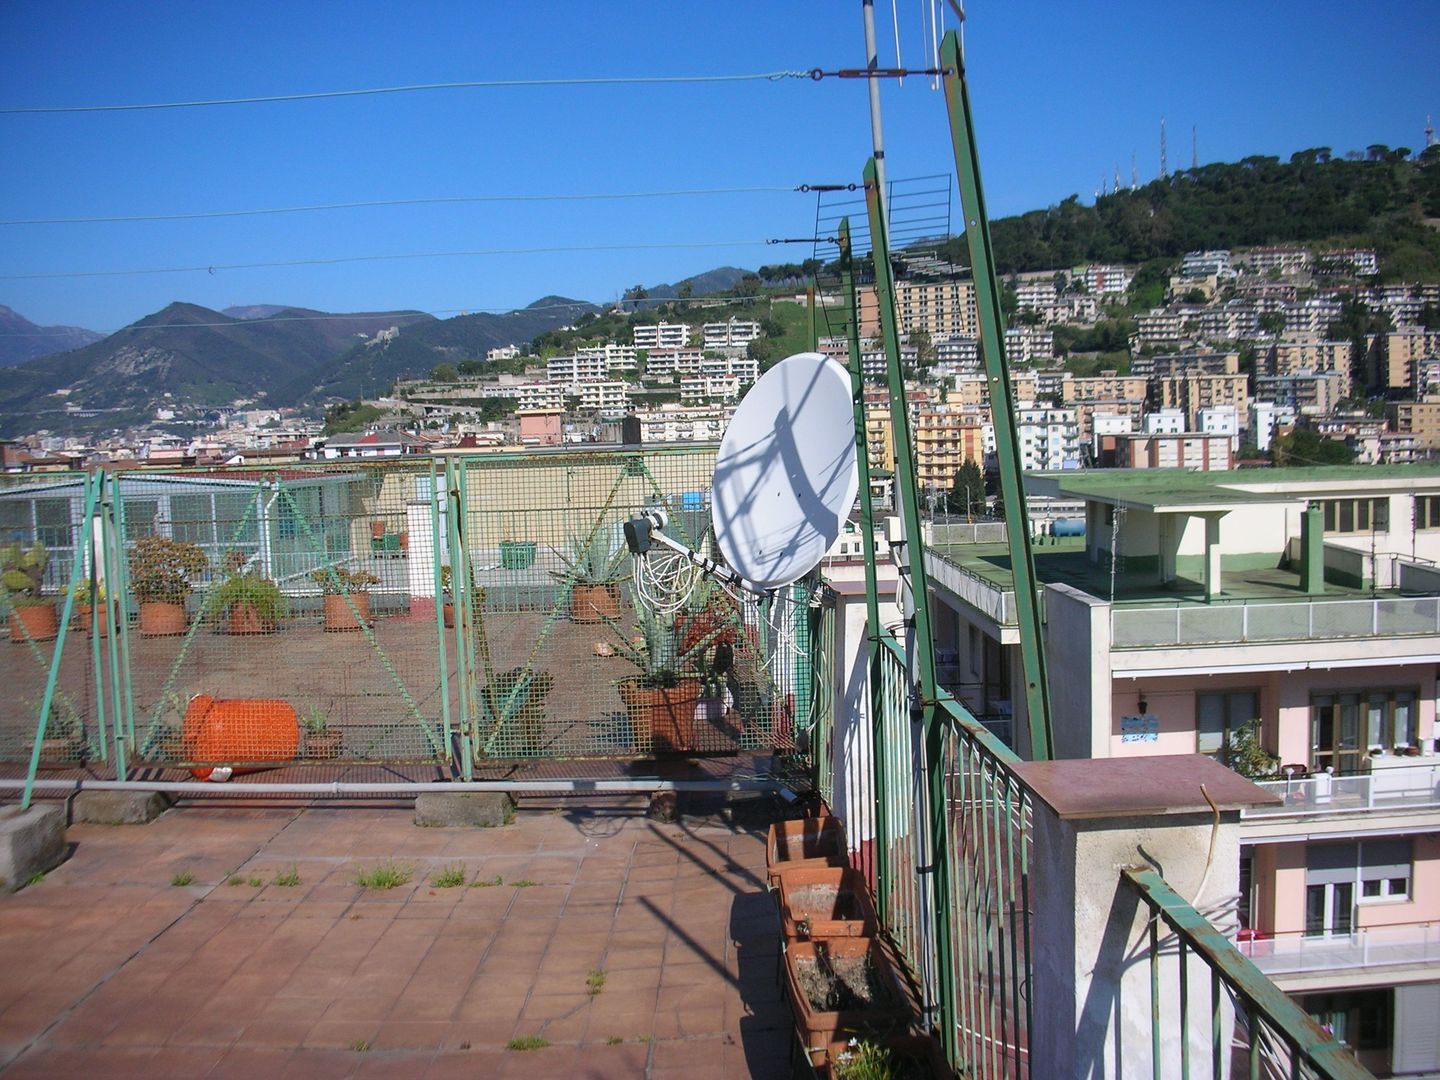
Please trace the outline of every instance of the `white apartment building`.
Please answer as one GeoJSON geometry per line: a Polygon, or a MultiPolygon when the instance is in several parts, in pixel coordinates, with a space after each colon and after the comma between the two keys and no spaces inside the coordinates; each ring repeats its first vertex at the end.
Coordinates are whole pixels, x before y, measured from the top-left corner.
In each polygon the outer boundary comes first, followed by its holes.
{"type": "Polygon", "coordinates": [[[1187,314],[1178,307],[1161,307],[1136,315],[1137,328],[1136,341],[1138,347],[1172,347],[1180,345],[1185,337],[1187,314]]]}
{"type": "Polygon", "coordinates": [[[603,355],[577,355],[551,357],[547,362],[547,379],[552,382],[572,384],[587,380],[605,379],[608,373],[608,365],[603,355]]]}
{"type": "Polygon", "coordinates": [[[613,343],[607,343],[602,345],[581,347],[576,350],[576,356],[582,358],[597,358],[603,361],[606,375],[622,374],[635,371],[638,366],[638,347],[631,345],[624,345],[613,343]]]}
{"type": "Polygon", "coordinates": [[[1211,277],[1222,278],[1236,276],[1232,264],[1231,252],[1226,250],[1188,252],[1182,257],[1181,276],[1185,278],[1204,278],[1211,277]]]}
{"type": "Polygon", "coordinates": [[[702,357],[694,373],[697,377],[719,379],[733,379],[739,384],[750,384],[759,378],[759,361],[745,356],[718,356],[702,357]]]}
{"type": "Polygon", "coordinates": [[[649,350],[645,364],[645,377],[650,378],[662,378],[695,374],[704,358],[703,349],[697,348],[677,348],[664,347],[649,350]]]}
{"type": "Polygon", "coordinates": [[[1255,400],[1250,403],[1249,412],[1249,430],[1255,441],[1256,449],[1267,452],[1271,446],[1277,429],[1285,427],[1293,427],[1297,419],[1297,413],[1294,407],[1268,400],[1255,400]]]}
{"type": "Polygon", "coordinates": [[[1195,471],[1210,471],[1227,470],[1233,467],[1234,453],[1231,439],[1226,436],[1187,431],[1182,433],[1136,434],[1120,437],[1117,441],[1116,466],[1123,469],[1158,469],[1177,468],[1195,471]]]}
{"type": "Polygon", "coordinates": [[[759,322],[732,317],[725,322],[704,323],[702,329],[703,348],[710,349],[744,347],[761,336],[761,327],[759,322]]]}
{"type": "Polygon", "coordinates": [[[1256,248],[1236,257],[1247,264],[1253,273],[1261,275],[1277,272],[1283,274],[1303,272],[1311,266],[1312,254],[1309,249],[1298,247],[1271,246],[1256,248]]]}
{"type": "Polygon", "coordinates": [[[1341,302],[1331,297],[1314,297],[1285,305],[1284,312],[1286,320],[1285,331],[1287,335],[1324,335],[1330,324],[1341,316],[1341,302]]]}
{"type": "Polygon", "coordinates": [[[702,375],[682,377],[680,381],[680,401],[682,405],[699,405],[712,401],[737,401],[740,395],[741,381],[738,377],[730,375],[702,375]]]}
{"type": "Polygon", "coordinates": [[[687,407],[667,404],[658,409],[640,411],[636,413],[641,425],[641,437],[643,443],[664,443],[719,440],[733,412],[733,408],[712,406],[687,407]]]}
{"type": "Polygon", "coordinates": [[[1055,302],[1057,294],[1053,276],[1019,281],[1014,286],[1018,308],[1039,311],[1055,302]]]}
{"type": "Polygon", "coordinates": [[[631,385],[623,381],[609,380],[584,381],[566,388],[572,396],[579,395],[579,408],[583,411],[593,411],[609,416],[622,416],[629,410],[631,403],[629,393],[631,385]]]}
{"type": "Polygon", "coordinates": [[[951,364],[954,371],[973,371],[979,368],[980,360],[978,338],[956,336],[941,339],[933,342],[936,352],[937,364],[951,364]]]}
{"type": "Polygon", "coordinates": [[[662,323],[637,323],[632,326],[633,343],[637,349],[675,348],[684,348],[690,345],[691,327],[687,324],[662,323]]]}
{"type": "Polygon", "coordinates": [[[1186,417],[1182,409],[1161,409],[1147,413],[1142,419],[1142,431],[1147,434],[1178,434],[1184,432],[1186,428],[1186,417]]]}
{"type": "Polygon", "coordinates": [[[1043,327],[1019,324],[1007,327],[1004,333],[1005,349],[1007,361],[1012,364],[1050,363],[1054,357],[1054,335],[1052,330],[1043,327]]]}
{"type": "Polygon", "coordinates": [[[1258,310],[1253,303],[1243,300],[1231,300],[1217,307],[1205,309],[1199,313],[1197,324],[1198,333],[1204,339],[1214,341],[1231,341],[1258,336],[1260,331],[1258,310]]]}
{"type": "Polygon", "coordinates": [[[516,358],[520,355],[520,350],[518,346],[514,345],[507,345],[490,349],[486,353],[485,358],[487,362],[492,362],[516,358]]]}
{"type": "Polygon", "coordinates": [[[1241,423],[1239,410],[1233,405],[1217,405],[1201,408],[1197,413],[1197,428],[1199,432],[1206,435],[1226,437],[1230,439],[1232,450],[1238,450],[1241,423]]]}
{"type": "Polygon", "coordinates": [[[1021,466],[1023,471],[1038,471],[1079,468],[1081,464],[1081,450],[1076,411],[1072,408],[1040,407],[1023,404],[1016,409],[1016,424],[1020,446],[1021,466]]]}
{"type": "Polygon", "coordinates": [[[1128,268],[1122,266],[1102,265],[1092,265],[1085,268],[1082,279],[1088,292],[1095,295],[1116,294],[1124,293],[1130,286],[1134,275],[1128,268]]]}
{"type": "Polygon", "coordinates": [[[1316,270],[1322,274],[1364,276],[1373,276],[1379,273],[1378,256],[1374,249],[1345,248],[1322,251],[1316,258],[1316,270]]]}

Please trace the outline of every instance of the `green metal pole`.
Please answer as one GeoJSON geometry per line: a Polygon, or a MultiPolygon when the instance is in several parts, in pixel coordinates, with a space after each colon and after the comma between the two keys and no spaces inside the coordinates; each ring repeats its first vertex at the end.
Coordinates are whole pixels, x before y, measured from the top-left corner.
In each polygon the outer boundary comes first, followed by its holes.
{"type": "MultiPolygon", "coordinates": [[[[433,582],[436,609],[437,655],[442,721],[446,753],[453,756],[452,721],[449,694],[449,670],[443,613],[444,597],[441,568],[441,556],[440,509],[442,504],[434,456],[429,459],[430,492],[431,500],[430,511],[432,544],[433,582]]],[[[452,591],[454,587],[454,571],[452,566],[452,591]]],[[[448,458],[446,478],[448,482],[448,458]]]]}
{"type": "Polygon", "coordinates": [[[851,381],[860,497],[860,523],[866,571],[866,598],[871,746],[870,760],[874,798],[875,831],[874,850],[877,906],[882,920],[888,920],[889,896],[888,891],[889,863],[887,846],[888,826],[885,802],[885,774],[881,752],[883,737],[883,693],[882,680],[875,527],[871,486],[859,325],[859,308],[853,273],[853,256],[848,215],[839,225],[839,259],[843,294],[850,314],[847,327],[849,369],[851,381]]]}
{"type": "Polygon", "coordinates": [[[28,809],[31,805],[33,790],[51,707],[54,699],[69,626],[73,611],[76,588],[81,579],[84,560],[79,556],[82,550],[89,547],[93,528],[93,518],[98,487],[92,475],[85,480],[85,498],[81,531],[76,547],[76,555],[72,560],[70,579],[61,615],[44,693],[37,720],[35,737],[22,795],[21,809],[28,809]]]}
{"type": "MultiPolygon", "coordinates": [[[[474,618],[470,558],[467,535],[468,485],[468,469],[465,461],[461,459],[456,470],[456,485],[446,492],[450,502],[447,522],[451,538],[452,589],[454,594],[457,637],[457,669],[459,677],[459,729],[461,733],[461,766],[463,779],[473,779],[473,754],[478,742],[478,731],[481,712],[476,683],[477,676],[474,643],[474,618]]],[[[488,685],[495,685],[492,675],[487,669],[488,685]]]]}
{"type": "Polygon", "coordinates": [[[1003,321],[968,96],[958,35],[950,30],[942,43],[945,94],[979,317],[980,345],[985,367],[997,449],[1001,495],[1004,506],[1021,641],[1022,667],[1032,759],[1049,760],[1054,752],[1048,685],[1041,639],[1036,584],[1015,419],[1015,401],[1004,353],[1003,321]]]}
{"type": "Polygon", "coordinates": [[[809,314],[809,350],[818,352],[818,334],[817,291],[816,285],[812,282],[807,288],[807,295],[809,314]]]}
{"type": "Polygon", "coordinates": [[[886,220],[876,162],[873,157],[865,164],[864,177],[874,267],[876,298],[885,352],[895,455],[895,485],[901,506],[906,542],[906,560],[914,612],[914,655],[906,658],[918,674],[920,719],[925,742],[924,759],[929,800],[928,833],[932,872],[929,880],[931,929],[935,952],[941,1033],[947,1056],[954,1061],[956,1030],[953,948],[951,939],[949,845],[943,767],[943,725],[937,706],[937,678],[914,453],[901,364],[886,220]]]}
{"type": "Polygon", "coordinates": [[[123,682],[125,721],[123,737],[119,734],[120,724],[116,721],[115,767],[117,780],[127,780],[127,757],[135,749],[135,709],[132,660],[129,637],[128,603],[130,598],[129,571],[125,542],[127,529],[123,496],[123,478],[117,476],[112,484],[111,525],[114,555],[112,568],[116,573],[116,598],[121,616],[117,630],[117,651],[123,682]]]}
{"type": "Polygon", "coordinates": [[[91,617],[91,638],[90,645],[96,718],[96,733],[101,761],[109,761],[104,668],[102,661],[101,630],[106,629],[105,640],[110,640],[113,623],[109,623],[108,598],[103,609],[98,602],[98,590],[104,578],[99,571],[96,555],[97,545],[103,553],[103,508],[101,504],[104,492],[104,472],[96,474],[95,481],[98,487],[96,508],[92,513],[92,528],[91,539],[85,550],[87,593],[91,617]],[[97,535],[94,523],[95,518],[101,518],[101,528],[97,535]]]}

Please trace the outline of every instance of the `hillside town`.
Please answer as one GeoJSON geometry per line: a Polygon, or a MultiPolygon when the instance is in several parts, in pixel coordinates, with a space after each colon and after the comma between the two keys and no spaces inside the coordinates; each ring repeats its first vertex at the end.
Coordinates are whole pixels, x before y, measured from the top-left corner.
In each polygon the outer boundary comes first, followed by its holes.
{"type": "MultiPolygon", "coordinates": [[[[1004,345],[1012,376],[1025,471],[1089,468],[1222,470],[1271,462],[1389,464],[1429,460],[1440,447],[1440,284],[1379,284],[1376,251],[1292,246],[1189,252],[1163,277],[1148,266],[1092,265],[1011,275],[1002,284],[1009,321],[1004,345]]],[[[716,318],[710,309],[671,303],[662,315],[632,311],[611,338],[586,338],[581,327],[564,353],[519,342],[409,380],[356,404],[362,424],[328,426],[312,414],[247,401],[192,417],[188,434],[176,426],[177,409],[159,406],[152,428],[93,441],[38,434],[3,447],[5,471],[40,471],[115,462],[210,465],[390,457],[459,449],[475,452],[609,442],[702,442],[718,440],[736,403],[762,372],[762,339],[777,329],[750,317],[716,318]]],[[[995,449],[989,396],[980,363],[974,282],[961,269],[931,257],[911,258],[894,290],[922,488],[948,492],[963,462],[984,466],[995,449]]],[[[872,469],[893,470],[886,392],[878,385],[866,395],[872,469]]],[[[880,380],[884,369],[873,285],[860,289],[860,343],[867,379],[880,380]]],[[[843,317],[839,294],[820,289],[813,347],[844,362],[849,344],[844,334],[829,333],[843,317]]],[[[792,293],[767,298],[808,320],[809,295],[792,293]]],[[[369,344],[382,348],[397,332],[381,330],[369,344]]]]}

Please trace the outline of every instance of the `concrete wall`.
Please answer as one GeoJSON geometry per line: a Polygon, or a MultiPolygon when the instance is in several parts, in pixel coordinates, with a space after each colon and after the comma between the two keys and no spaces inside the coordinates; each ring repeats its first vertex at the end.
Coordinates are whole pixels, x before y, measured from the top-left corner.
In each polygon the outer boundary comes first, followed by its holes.
{"type": "Polygon", "coordinates": [[[1056,758],[1087,758],[1109,755],[1102,728],[1094,721],[1108,713],[1111,697],[1109,604],[1069,585],[1053,584],[1045,588],[1045,647],[1050,686],[1053,734],[1056,758]]]}
{"type": "MultiPolygon", "coordinates": [[[[1044,1019],[1032,1033],[1032,1076],[1096,1079],[1152,1075],[1152,1021],[1148,941],[1149,911],[1117,873],[1120,866],[1152,864],[1183,897],[1194,897],[1205,871],[1212,830],[1210,815],[1179,815],[1163,818],[1117,818],[1077,822],[1061,821],[1047,805],[1035,806],[1032,925],[1044,928],[1032,945],[1035,1017],[1044,1019]]],[[[1223,928],[1233,926],[1233,903],[1238,891],[1238,829],[1234,812],[1224,815],[1206,888],[1196,907],[1223,928]]],[[[1161,931],[1161,1060],[1179,1061],[1179,974],[1174,937],[1161,931]]],[[[1193,1010],[1189,1033],[1192,1062],[1209,1063],[1210,1024],[1195,1022],[1193,1010]]],[[[1209,973],[1204,964],[1191,961],[1187,970],[1191,1003],[1209,1001],[1209,973]]],[[[1227,1011],[1222,1018],[1226,1031],[1233,1030],[1233,1016],[1227,1011]]]]}

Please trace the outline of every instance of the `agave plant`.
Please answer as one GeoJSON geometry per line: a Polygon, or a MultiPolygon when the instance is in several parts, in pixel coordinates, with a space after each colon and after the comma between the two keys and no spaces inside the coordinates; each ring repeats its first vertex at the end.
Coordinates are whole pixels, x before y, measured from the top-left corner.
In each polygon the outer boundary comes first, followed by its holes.
{"type": "Polygon", "coordinates": [[[650,688],[673,687],[683,678],[704,679],[710,674],[704,663],[705,653],[714,643],[720,631],[708,633],[693,641],[683,641],[673,616],[662,615],[644,607],[637,607],[636,626],[638,638],[631,639],[614,620],[606,620],[616,635],[616,653],[640,669],[642,685],[650,688]]]}
{"type": "Polygon", "coordinates": [[[551,575],[557,582],[579,586],[604,586],[620,582],[626,575],[622,567],[629,551],[623,543],[617,544],[607,530],[598,530],[586,539],[571,537],[568,553],[551,548],[564,567],[564,571],[552,571],[551,575]]]}
{"type": "Polygon", "coordinates": [[[43,581],[48,559],[48,554],[43,544],[38,541],[27,550],[17,543],[0,548],[0,583],[11,604],[16,607],[34,606],[45,603],[43,595],[43,581]]]}

